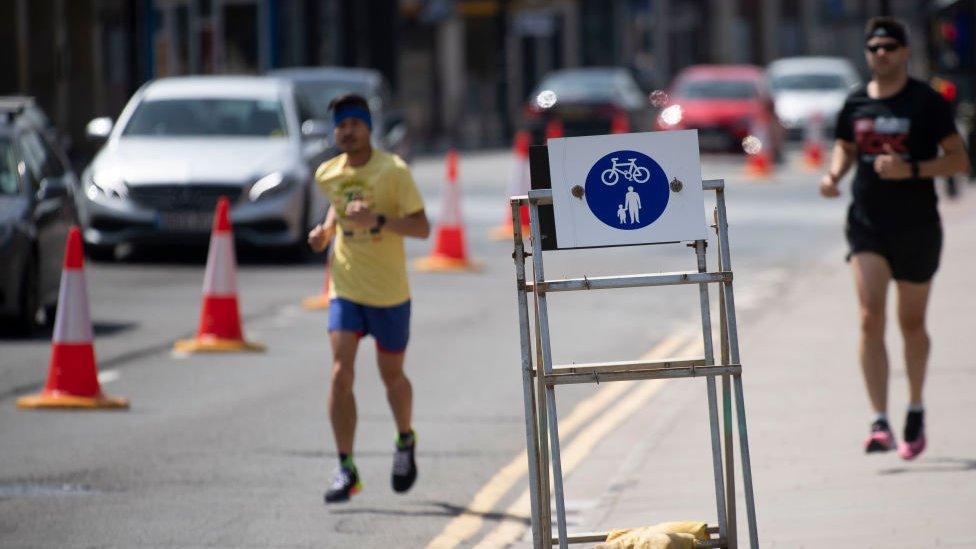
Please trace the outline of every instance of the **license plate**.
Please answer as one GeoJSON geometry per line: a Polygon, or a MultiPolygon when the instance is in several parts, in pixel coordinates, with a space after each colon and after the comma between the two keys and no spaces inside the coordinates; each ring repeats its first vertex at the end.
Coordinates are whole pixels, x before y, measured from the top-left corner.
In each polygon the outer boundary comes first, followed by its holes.
{"type": "Polygon", "coordinates": [[[213,214],[208,212],[181,212],[177,213],[166,213],[162,214],[162,220],[163,228],[170,231],[179,232],[205,232],[210,230],[213,222],[213,214]]]}

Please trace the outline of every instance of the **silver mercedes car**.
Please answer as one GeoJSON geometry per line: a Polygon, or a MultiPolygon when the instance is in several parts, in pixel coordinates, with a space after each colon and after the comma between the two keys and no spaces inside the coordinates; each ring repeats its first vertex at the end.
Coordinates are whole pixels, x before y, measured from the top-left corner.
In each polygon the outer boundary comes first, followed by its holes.
{"type": "Polygon", "coordinates": [[[315,135],[315,124],[306,125],[305,135],[297,111],[291,82],[267,77],[196,76],[159,79],[145,85],[132,97],[115,124],[110,118],[98,118],[88,123],[88,137],[106,141],[82,176],[78,210],[88,251],[95,257],[111,259],[118,244],[206,241],[216,203],[222,195],[231,201],[231,217],[236,239],[247,244],[299,253],[304,249],[307,230],[324,213],[326,203],[312,183],[314,168],[303,144],[309,140],[323,140],[324,135],[315,135]]]}

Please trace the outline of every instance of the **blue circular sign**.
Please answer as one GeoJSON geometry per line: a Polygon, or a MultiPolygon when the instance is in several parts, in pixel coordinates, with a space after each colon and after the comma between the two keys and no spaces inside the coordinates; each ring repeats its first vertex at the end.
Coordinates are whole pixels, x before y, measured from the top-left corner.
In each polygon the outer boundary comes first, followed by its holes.
{"type": "Polygon", "coordinates": [[[596,162],[588,172],[585,185],[586,201],[591,211],[601,222],[615,229],[632,230],[643,228],[656,221],[665,211],[670,195],[667,177],[658,163],[643,153],[627,150],[621,150],[607,154],[596,162]]]}

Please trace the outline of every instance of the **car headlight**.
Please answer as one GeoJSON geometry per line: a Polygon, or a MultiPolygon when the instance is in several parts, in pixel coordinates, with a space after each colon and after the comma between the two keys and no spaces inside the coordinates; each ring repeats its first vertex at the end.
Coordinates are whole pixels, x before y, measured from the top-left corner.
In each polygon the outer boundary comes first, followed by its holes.
{"type": "Polygon", "coordinates": [[[252,201],[268,198],[288,191],[294,183],[294,179],[286,176],[280,172],[274,172],[257,180],[250,188],[248,192],[248,198],[252,201]]]}
{"type": "Polygon", "coordinates": [[[125,199],[128,195],[128,188],[122,179],[118,177],[103,176],[93,173],[85,186],[85,194],[91,200],[95,200],[100,196],[105,196],[117,199],[125,199]]]}
{"type": "Polygon", "coordinates": [[[672,105],[662,110],[659,117],[661,122],[664,126],[674,126],[681,122],[683,115],[682,109],[680,105],[672,105]]]}

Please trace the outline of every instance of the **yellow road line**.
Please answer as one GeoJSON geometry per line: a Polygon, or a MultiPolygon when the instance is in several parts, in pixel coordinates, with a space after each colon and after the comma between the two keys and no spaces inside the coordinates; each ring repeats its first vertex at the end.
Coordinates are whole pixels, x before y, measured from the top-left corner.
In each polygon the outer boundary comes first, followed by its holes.
{"type": "MultiPolygon", "coordinates": [[[[427,549],[443,549],[452,548],[472,537],[480,530],[483,524],[483,515],[492,511],[494,507],[527,471],[527,455],[524,450],[490,479],[476,494],[464,511],[447,524],[440,534],[428,543],[427,549]]],[[[559,423],[560,438],[568,438],[602,409],[615,400],[633,386],[628,383],[616,383],[604,385],[592,395],[579,403],[565,420],[559,423]]],[[[646,360],[666,357],[686,343],[694,332],[690,330],[681,330],[665,338],[643,357],[646,360]]]]}
{"type": "MultiPolygon", "coordinates": [[[[641,383],[639,388],[602,415],[576,438],[562,453],[563,477],[567,477],[582,461],[603,438],[640,408],[665,385],[666,381],[662,379],[641,383]]],[[[504,517],[496,527],[485,536],[475,549],[494,549],[508,546],[519,540],[527,528],[525,521],[530,519],[530,492],[526,489],[520,496],[506,511],[504,517]]],[[[677,356],[691,355],[701,349],[701,342],[693,339],[677,356]]]]}

